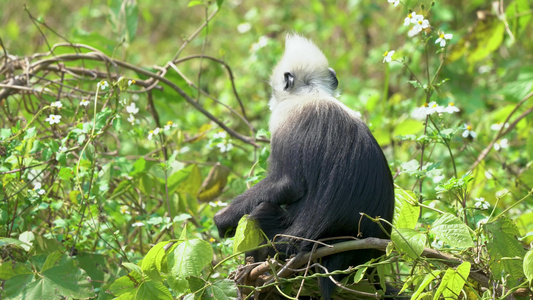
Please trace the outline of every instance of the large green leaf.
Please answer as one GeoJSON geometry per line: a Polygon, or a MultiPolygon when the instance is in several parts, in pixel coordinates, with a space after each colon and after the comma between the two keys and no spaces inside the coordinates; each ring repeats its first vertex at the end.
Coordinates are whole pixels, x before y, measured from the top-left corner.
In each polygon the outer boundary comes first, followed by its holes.
{"type": "Polygon", "coordinates": [[[205,241],[198,239],[192,239],[190,240],[186,240],[180,243],[173,251],[169,253],[167,259],[170,270],[170,274],[169,283],[173,289],[179,292],[183,292],[187,289],[188,285],[186,278],[193,276],[199,276],[202,270],[208,265],[209,265],[213,257],[213,250],[210,244],[205,241]]]}
{"type": "Polygon", "coordinates": [[[438,238],[448,245],[454,248],[466,248],[473,247],[474,243],[470,234],[468,227],[457,217],[451,214],[447,213],[442,215],[432,224],[431,228],[431,232],[435,234],[438,238]]]}
{"type": "Polygon", "coordinates": [[[461,291],[470,273],[470,269],[471,265],[469,262],[464,262],[458,266],[456,270],[449,268],[446,272],[435,294],[433,299],[436,300],[442,295],[444,299],[458,299],[461,291]]]}
{"type": "Polygon", "coordinates": [[[157,281],[161,281],[161,277],[160,273],[162,270],[162,264],[164,260],[166,254],[165,247],[169,242],[165,241],[166,242],[160,242],[150,249],[143,259],[141,264],[141,268],[145,274],[149,276],[152,280],[157,281]]]}
{"type": "Polygon", "coordinates": [[[202,295],[202,299],[210,299],[225,300],[229,300],[238,299],[237,289],[234,282],[230,280],[220,280],[215,282],[207,288],[205,293],[202,295]]]}
{"type": "Polygon", "coordinates": [[[237,253],[249,250],[254,248],[258,246],[264,240],[263,235],[257,224],[255,220],[248,218],[248,215],[244,215],[240,220],[236,229],[235,237],[233,247],[233,253],[237,253]]]}
{"type": "Polygon", "coordinates": [[[412,259],[416,259],[420,256],[424,249],[427,240],[427,236],[416,230],[407,228],[398,228],[397,230],[393,230],[391,236],[392,241],[394,242],[397,248],[400,252],[408,255],[412,259]]]}
{"type": "Polygon", "coordinates": [[[490,256],[490,261],[489,265],[494,275],[498,278],[509,276],[508,282],[509,286],[514,286],[523,279],[524,275],[523,270],[523,264],[522,260],[526,253],[526,252],[521,244],[515,237],[519,236],[519,231],[514,222],[509,219],[501,216],[497,221],[487,224],[486,227],[492,237],[487,245],[490,256]]]}
{"type": "Polygon", "coordinates": [[[524,273],[530,284],[531,285],[533,281],[533,249],[531,250],[529,250],[524,257],[523,263],[523,267],[524,273]]]}
{"type": "Polygon", "coordinates": [[[174,299],[171,294],[168,288],[160,282],[148,281],[144,281],[139,287],[135,295],[135,299],[143,300],[146,299],[151,299],[158,300],[156,299],[165,300],[170,300],[174,299]]]}
{"type": "Polygon", "coordinates": [[[411,299],[414,300],[422,299],[421,295],[425,288],[432,282],[437,280],[442,271],[438,270],[440,271],[433,271],[426,275],[414,293],[412,294],[411,299]]]}
{"type": "Polygon", "coordinates": [[[417,223],[420,213],[420,208],[413,192],[411,191],[407,191],[401,188],[395,188],[395,212],[393,220],[393,225],[398,228],[405,228],[414,229],[417,223]]]}
{"type": "MultiPolygon", "coordinates": [[[[65,257],[60,264],[49,268],[44,271],[34,280],[33,274],[24,274],[15,276],[6,282],[6,286],[11,287],[6,292],[8,298],[37,299],[57,299],[61,297],[72,298],[89,298],[95,296],[92,285],[86,272],[75,266],[74,259],[69,257],[65,257]]],[[[56,260],[55,254],[53,254],[52,260],[56,260]]]]}

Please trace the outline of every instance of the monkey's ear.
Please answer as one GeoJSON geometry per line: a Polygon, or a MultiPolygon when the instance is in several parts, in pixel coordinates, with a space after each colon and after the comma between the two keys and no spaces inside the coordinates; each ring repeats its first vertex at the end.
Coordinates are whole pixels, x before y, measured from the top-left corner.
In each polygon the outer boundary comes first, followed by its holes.
{"type": "Polygon", "coordinates": [[[288,72],[287,72],[285,73],[284,74],[284,79],[285,83],[284,90],[287,90],[293,87],[294,85],[294,77],[292,73],[288,72]]]}
{"type": "Polygon", "coordinates": [[[330,74],[332,78],[332,87],[334,91],[338,86],[338,79],[337,79],[335,70],[332,68],[328,68],[330,72],[330,74]]]}

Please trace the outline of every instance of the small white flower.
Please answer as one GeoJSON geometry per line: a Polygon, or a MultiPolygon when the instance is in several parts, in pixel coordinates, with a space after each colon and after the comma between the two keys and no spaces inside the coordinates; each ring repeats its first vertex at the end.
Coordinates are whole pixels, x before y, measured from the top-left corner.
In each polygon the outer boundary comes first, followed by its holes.
{"type": "Polygon", "coordinates": [[[50,114],[48,118],[45,119],[46,122],[49,122],[50,125],[57,124],[60,122],[61,116],[59,115],[50,114]]]}
{"type": "Polygon", "coordinates": [[[62,101],[56,101],[52,103],[51,102],[51,107],[55,107],[60,108],[63,106],[61,102],[62,101]]]}
{"type": "Polygon", "coordinates": [[[416,22],[413,28],[408,32],[408,36],[411,37],[415,36],[416,35],[422,31],[424,29],[428,28],[430,25],[428,20],[421,18],[419,18],[416,22]]]}
{"type": "Polygon", "coordinates": [[[228,203],[219,201],[218,199],[217,201],[213,202],[209,202],[210,205],[214,207],[223,207],[228,206],[228,203]]]}
{"type": "Polygon", "coordinates": [[[136,83],[136,81],[134,80],[128,80],[128,86],[132,86],[131,85],[136,83]]]}
{"type": "Polygon", "coordinates": [[[136,107],[135,103],[132,102],[129,106],[126,106],[126,111],[131,114],[135,114],[138,113],[139,109],[139,108],[136,107]]]}
{"type": "Polygon", "coordinates": [[[442,47],[445,47],[446,43],[446,40],[451,40],[453,36],[452,34],[446,34],[443,32],[442,31],[439,35],[439,37],[436,41],[435,44],[440,43],[441,48],[442,47]]]}
{"type": "Polygon", "coordinates": [[[431,247],[435,249],[440,249],[444,247],[444,243],[440,240],[438,239],[436,239],[432,242],[431,247]]]}
{"type": "Polygon", "coordinates": [[[437,102],[433,101],[429,103],[427,108],[426,110],[426,114],[429,115],[433,114],[434,113],[442,113],[444,110],[444,108],[436,103],[437,102]]]}
{"type": "Polygon", "coordinates": [[[109,83],[108,82],[104,80],[105,81],[100,82],[99,85],[101,90],[105,90],[109,87],[109,83]]]}
{"type": "Polygon", "coordinates": [[[227,143],[219,143],[216,145],[220,150],[221,153],[229,152],[233,147],[233,146],[230,139],[227,143]]]}
{"type": "Polygon", "coordinates": [[[153,136],[158,134],[160,130],[160,128],[155,128],[155,129],[149,132],[148,138],[150,141],[153,137],[153,136]]]}
{"type": "Polygon", "coordinates": [[[418,15],[414,12],[412,12],[408,14],[408,15],[404,20],[404,26],[408,26],[411,24],[416,24],[419,20],[423,20],[423,16],[422,15],[418,15]]]}
{"type": "Polygon", "coordinates": [[[508,142],[509,141],[505,138],[496,142],[493,147],[494,147],[495,150],[498,151],[501,149],[505,149],[509,147],[508,142]]]}
{"type": "Polygon", "coordinates": [[[482,210],[486,210],[490,208],[490,204],[486,201],[485,200],[485,199],[481,197],[474,200],[476,200],[475,204],[475,208],[482,210]]]}
{"type": "Polygon", "coordinates": [[[362,118],[362,116],[361,112],[357,111],[353,111],[353,113],[356,117],[361,118],[362,118]]]}
{"type": "Polygon", "coordinates": [[[40,182],[36,182],[32,185],[34,186],[32,190],[36,192],[38,195],[42,195],[46,193],[46,191],[40,187],[42,186],[40,182]]]}
{"type": "Polygon", "coordinates": [[[388,62],[386,63],[390,63],[392,59],[392,56],[395,52],[395,50],[389,50],[391,51],[386,51],[383,55],[384,59],[383,57],[383,63],[388,62]]]}
{"type": "Polygon", "coordinates": [[[400,2],[399,0],[386,0],[389,2],[387,3],[392,3],[395,8],[400,2]]]}
{"type": "Polygon", "coordinates": [[[247,22],[246,23],[242,23],[237,26],[237,28],[238,32],[242,34],[248,32],[251,28],[251,24],[247,22]]]}
{"type": "Polygon", "coordinates": [[[502,127],[507,128],[509,127],[509,124],[507,123],[505,123],[505,126],[503,123],[499,122],[498,123],[492,124],[490,128],[492,130],[497,131],[501,130],[502,127]]]}
{"type": "Polygon", "coordinates": [[[168,121],[166,125],[164,127],[165,132],[167,130],[171,130],[169,129],[174,128],[178,126],[171,121],[168,121]]]}
{"type": "Polygon", "coordinates": [[[59,148],[59,152],[63,153],[64,152],[68,151],[68,148],[64,146],[60,146],[59,148]]]}
{"type": "Polygon", "coordinates": [[[131,225],[133,227],[140,227],[146,225],[142,222],[136,222],[131,225]]]}
{"type": "Polygon", "coordinates": [[[443,109],[443,112],[445,112],[450,114],[461,111],[455,106],[453,102],[450,102],[447,107],[443,109]]]}
{"type": "Polygon", "coordinates": [[[215,133],[213,136],[214,139],[221,138],[221,139],[225,139],[227,135],[228,134],[224,131],[220,131],[222,132],[215,133]]]}
{"type": "Polygon", "coordinates": [[[131,123],[133,125],[134,125],[135,119],[135,117],[134,116],[130,114],[128,118],[127,117],[127,121],[131,123]]]}
{"type": "Polygon", "coordinates": [[[251,48],[252,52],[256,52],[260,49],[266,46],[268,42],[269,38],[265,36],[261,36],[257,42],[251,45],[251,48]]]}
{"type": "Polygon", "coordinates": [[[417,108],[411,113],[411,117],[415,119],[422,120],[426,119],[427,116],[436,113],[440,113],[444,112],[445,108],[444,108],[436,103],[436,102],[433,101],[429,103],[424,103],[422,106],[417,108]]]}
{"type": "Polygon", "coordinates": [[[82,106],[88,106],[90,103],[91,102],[86,99],[82,99],[82,100],[79,104],[82,106]]]}
{"type": "Polygon", "coordinates": [[[464,139],[465,138],[469,138],[467,137],[476,138],[477,134],[473,131],[472,130],[472,126],[470,125],[466,125],[466,123],[464,128],[465,130],[462,135],[464,139]]]}

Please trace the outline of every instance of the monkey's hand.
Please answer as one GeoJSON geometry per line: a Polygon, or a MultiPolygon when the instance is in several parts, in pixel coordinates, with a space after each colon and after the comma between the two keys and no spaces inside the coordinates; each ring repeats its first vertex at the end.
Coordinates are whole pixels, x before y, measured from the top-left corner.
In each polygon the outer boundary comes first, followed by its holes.
{"type": "Polygon", "coordinates": [[[242,215],[236,214],[230,210],[233,207],[229,206],[221,210],[216,213],[214,217],[214,221],[216,226],[217,226],[220,238],[231,237],[235,235],[235,230],[242,215]]]}

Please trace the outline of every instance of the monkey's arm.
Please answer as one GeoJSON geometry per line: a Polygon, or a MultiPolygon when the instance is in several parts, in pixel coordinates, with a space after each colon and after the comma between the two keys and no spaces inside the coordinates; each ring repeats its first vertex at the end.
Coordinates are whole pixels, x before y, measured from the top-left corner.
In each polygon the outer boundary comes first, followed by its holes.
{"type": "MultiPolygon", "coordinates": [[[[214,216],[214,220],[219,232],[220,237],[224,237],[229,229],[235,229],[239,221],[243,215],[251,213],[256,207],[265,202],[279,206],[293,202],[299,199],[303,195],[304,191],[303,185],[286,176],[278,179],[273,176],[267,176],[267,177],[242,194],[235,198],[229,206],[221,210],[214,216]]],[[[230,231],[229,236],[235,233],[230,231]]]]}

